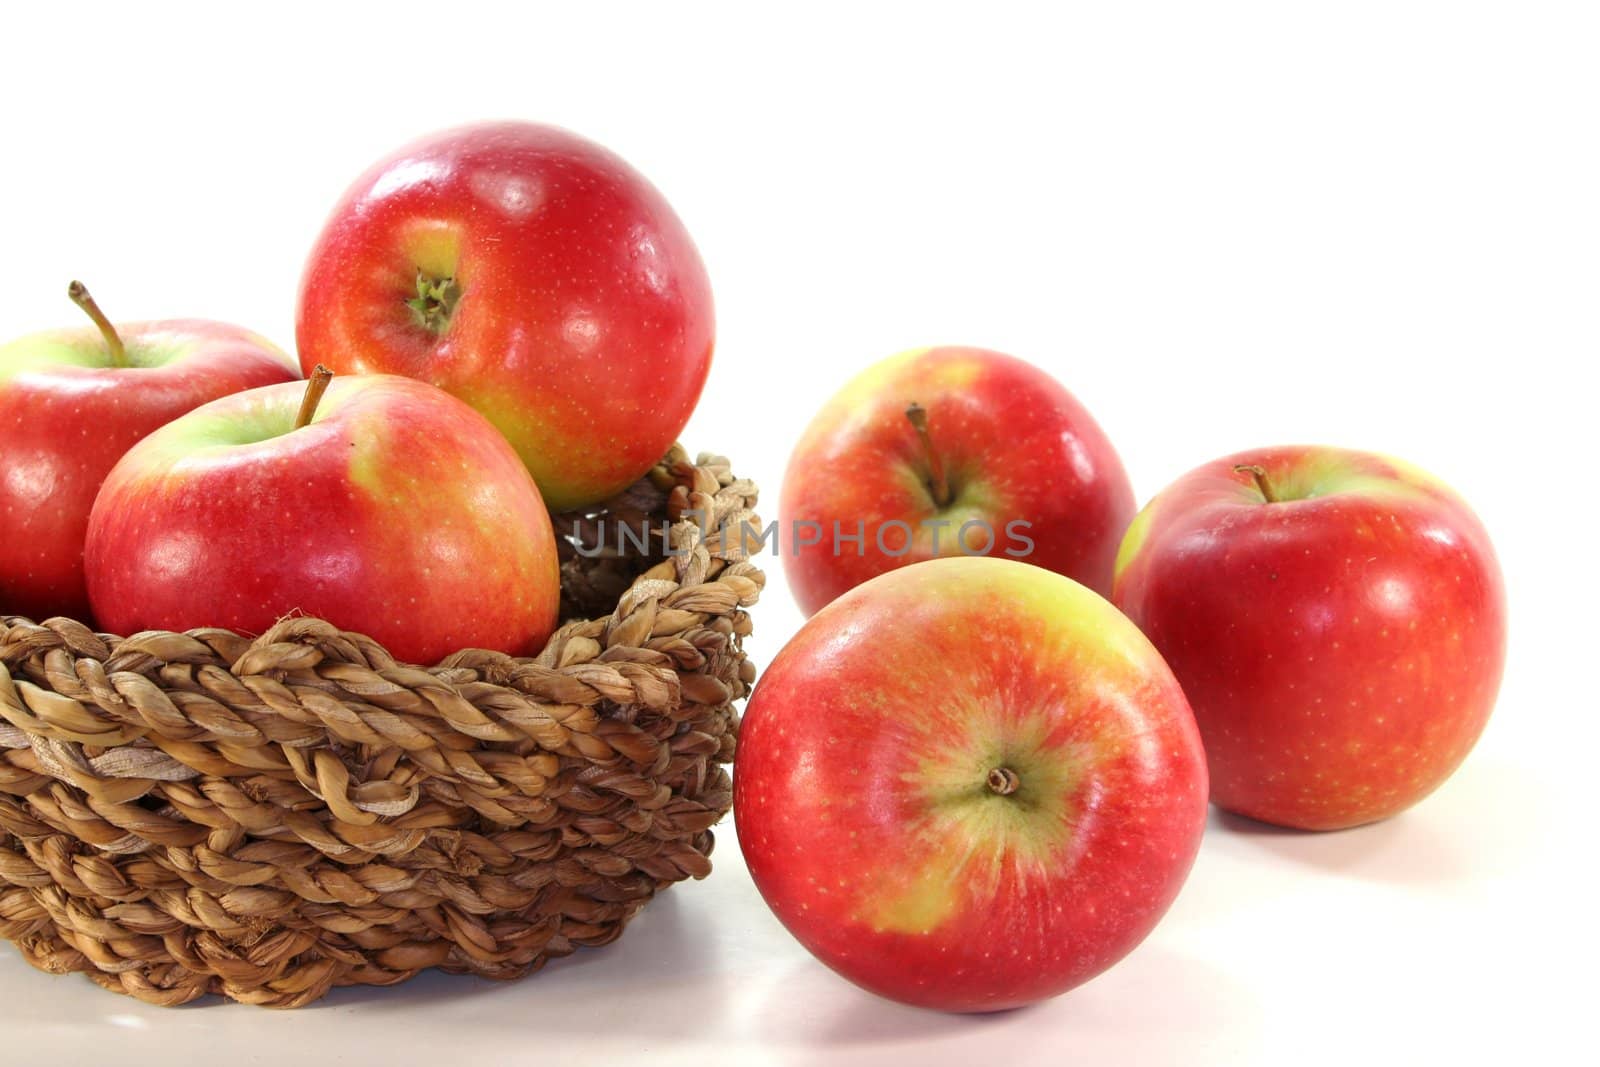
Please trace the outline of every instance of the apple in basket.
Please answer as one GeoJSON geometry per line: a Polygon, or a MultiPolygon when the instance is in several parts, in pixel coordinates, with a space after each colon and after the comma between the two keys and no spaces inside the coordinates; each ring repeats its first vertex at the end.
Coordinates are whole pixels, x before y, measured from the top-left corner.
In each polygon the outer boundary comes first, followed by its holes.
{"type": "Polygon", "coordinates": [[[530,469],[549,507],[559,512],[602,500],[630,486],[664,455],[685,426],[705,383],[713,351],[713,310],[708,277],[688,233],[663,196],[620,157],[567,131],[523,121],[464,126],[419,140],[373,166],[343,195],[310,254],[300,291],[296,338],[305,368],[320,362],[337,371],[402,373],[442,387],[479,410],[505,434],[530,469]]]}
{"type": "Polygon", "coordinates": [[[997,352],[966,347],[940,347],[901,353],[867,369],[835,395],[813,420],[792,455],[782,486],[780,512],[793,541],[783,560],[791,587],[803,611],[814,612],[843,592],[887,570],[940,556],[989,555],[1022,559],[1109,594],[1116,548],[1136,508],[1131,488],[1116,451],[1088,412],[1054,379],[1026,362],[997,352]]]}
{"type": "Polygon", "coordinates": [[[1198,734],[1183,693],[1157,652],[1130,622],[1092,591],[1064,577],[1014,561],[973,556],[920,563],[869,580],[814,615],[770,666],[750,702],[740,732],[734,803],[737,834],[755,884],[781,921],[821,961],[868,990],[912,1004],[953,1011],[987,1011],[1019,1006],[1065,991],[1116,963],[1145,937],[1173,901],[1196,855],[1206,813],[1207,777],[1198,734]]]}
{"type": "Polygon", "coordinates": [[[299,378],[293,359],[262,337],[234,325],[197,319],[111,324],[81,283],[73,282],[68,295],[88,313],[95,325],[36,333],[0,346],[0,593],[0,611],[41,619],[59,614],[85,619],[89,609],[83,570],[83,549],[91,506],[107,472],[134,443],[181,414],[225,394],[299,378]]]}
{"type": "Polygon", "coordinates": [[[430,385],[395,376],[352,376],[334,380],[320,367],[308,386],[289,384],[244,392],[205,405],[159,430],[130,450],[109,474],[90,515],[85,567],[92,607],[103,625],[114,632],[218,626],[256,635],[287,613],[302,612],[374,638],[402,661],[429,665],[457,649],[473,646],[524,655],[538,651],[557,622],[559,595],[558,565],[551,521],[530,475],[502,436],[471,408],[430,385]]]}

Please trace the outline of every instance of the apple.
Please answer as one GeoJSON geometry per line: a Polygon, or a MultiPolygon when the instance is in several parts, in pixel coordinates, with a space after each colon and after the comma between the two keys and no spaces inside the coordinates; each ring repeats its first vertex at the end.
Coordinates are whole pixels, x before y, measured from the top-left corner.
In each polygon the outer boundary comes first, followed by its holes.
{"type": "Polygon", "coordinates": [[[1429,794],[1457,768],[1482,732],[1495,701],[1504,662],[1506,620],[1501,573],[1484,528],[1461,498],[1433,477],[1393,458],[1332,447],[1280,447],[1240,453],[1197,468],[1157,495],[1133,522],[1119,554],[1113,599],[1164,654],[1192,703],[1209,758],[1213,802],[1237,814],[1289,827],[1318,830],[1348,827],[1392,816],[1429,794]]]}
{"type": "Polygon", "coordinates": [[[339,372],[398,373],[425,380],[468,402],[504,432],[532,472],[549,507],[560,512],[605,499],[633,484],[670,449],[693,411],[710,369],[714,335],[712,297],[704,265],[686,230],[662,195],[621,158],[561,128],[501,121],[452,129],[415,142],[375,165],[350,188],[333,212],[310,255],[300,290],[296,335],[304,368],[320,362],[339,372]]]}
{"type": "Polygon", "coordinates": [[[791,540],[783,565],[800,609],[809,614],[866,580],[898,567],[941,556],[988,555],[1017,557],[1108,594],[1117,545],[1135,511],[1135,500],[1120,459],[1099,426],[1069,392],[1045,373],[1020,359],[980,348],[946,346],[909,351],[879,362],[850,381],[813,419],[793,453],[782,486],[780,506],[791,540]]]}
{"type": "Polygon", "coordinates": [[[559,586],[555,541],[548,513],[528,472],[503,437],[471,408],[429,385],[397,376],[329,377],[320,367],[311,384],[271,386],[216,400],[170,423],[132,448],[110,472],[90,514],[85,568],[92,607],[103,624],[116,633],[216,626],[259,635],[288,613],[302,612],[372,637],[405,663],[431,664],[455,650],[472,647],[525,655],[538,651],[557,622],[559,586]]]}
{"type": "Polygon", "coordinates": [[[293,359],[265,339],[233,324],[190,319],[112,325],[81,283],[73,282],[68,295],[85,310],[96,325],[35,333],[0,346],[0,530],[0,611],[39,619],[59,615],[87,619],[89,609],[83,573],[84,542],[91,505],[105,475],[134,443],[181,414],[225,394],[299,378],[293,359]]]}
{"type": "Polygon", "coordinates": [[[855,588],[813,616],[773,662],[755,691],[741,726],[734,781],[734,810],[739,843],[756,886],[782,923],[823,963],[870,991],[911,1004],[957,1012],[1001,1010],[1059,994],[1112,966],[1147,935],[1176,896],[1196,855],[1206,813],[1206,769],[1195,724],[1178,684],[1149,642],[1103,598],[1066,578],[1009,559],[943,558],[891,571],[855,588]]]}

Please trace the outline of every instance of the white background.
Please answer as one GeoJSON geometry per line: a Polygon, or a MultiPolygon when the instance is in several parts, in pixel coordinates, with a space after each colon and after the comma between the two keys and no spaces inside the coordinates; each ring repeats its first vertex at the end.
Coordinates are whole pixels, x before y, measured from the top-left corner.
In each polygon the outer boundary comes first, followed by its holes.
{"type": "MultiPolygon", "coordinates": [[[[343,991],[295,1015],[213,1004],[168,1012],[32,970],[0,946],[0,1060],[19,1063],[330,1062],[835,1062],[1181,1064],[1572,1062],[1592,1002],[1596,597],[1593,415],[1600,269],[1600,39],[1592,6],[1528,3],[1108,4],[1060,11],[740,5],[476,8],[464,4],[154,8],[8,11],[0,45],[5,336],[74,320],[63,286],[82,276],[114,318],[196,315],[240,321],[290,345],[296,282],[308,245],[343,187],[372,160],[418,134],[469,119],[517,116],[566,124],[620,151],[664,189],[698,240],[716,286],[720,331],[714,374],[685,443],[730,454],[774,504],[788,448],[823,399],[864,364],[910,345],[962,341],[1008,350],[1049,368],[1092,409],[1123,454],[1141,502],[1186,468],[1238,448],[1308,440],[1389,451],[1435,470],[1476,505],[1499,547],[1511,597],[1511,662],[1497,715],[1464,769],[1423,806],[1386,824],[1322,837],[1271,833],[1214,818],[1186,892],[1146,945],[1101,978],[1049,1005],[988,1019],[938,1016],[874,1000],[812,962],[764,910],[725,825],[710,880],[673,889],[618,942],[509,987],[432,975],[388,991],[343,991]]],[[[768,661],[800,621],[774,566],[750,651],[768,661]]]]}

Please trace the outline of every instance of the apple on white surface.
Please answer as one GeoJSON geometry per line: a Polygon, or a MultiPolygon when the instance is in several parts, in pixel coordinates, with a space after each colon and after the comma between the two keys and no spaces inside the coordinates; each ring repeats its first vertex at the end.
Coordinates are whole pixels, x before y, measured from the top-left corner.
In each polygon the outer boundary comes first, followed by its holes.
{"type": "Polygon", "coordinates": [[[1159,493],[1134,520],[1120,551],[1113,598],[1164,655],[1189,697],[1206,746],[1213,800],[1227,811],[1299,829],[1336,829],[1383,819],[1410,807],[1444,782],[1460,765],[1484,729],[1495,702],[1505,658],[1505,601],[1499,564],[1482,524],[1460,497],[1436,478],[1389,456],[1328,447],[1279,447],[1239,453],[1196,468],[1159,493]]]}
{"type": "Polygon", "coordinates": [[[1061,993],[1095,976],[1134,949],[1167,910],[1196,856],[1206,812],[1206,769],[1193,719],[1177,682],[1143,634],[1101,597],[1067,578],[1014,561],[973,557],[940,559],[892,571],[851,590],[812,617],[767,669],[748,706],[739,740],[734,803],[740,846],[757,887],[782,923],[821,961],[868,990],[915,1005],[964,1012],[1011,1008],[1061,993]]]}
{"type": "Polygon", "coordinates": [[[486,648],[519,655],[537,652],[556,624],[559,600],[558,564],[551,521],[530,475],[502,436],[476,412],[435,387],[397,376],[329,377],[321,368],[310,384],[261,388],[214,401],[165,426],[129,451],[107,477],[90,516],[86,560],[89,595],[103,626],[116,633],[215,626],[258,635],[288,613],[300,611],[376,639],[401,661],[427,665],[460,648],[486,648]]]}
{"type": "Polygon", "coordinates": [[[299,378],[294,360],[263,337],[232,324],[195,319],[127,323],[113,327],[81,283],[73,282],[68,295],[88,313],[95,325],[47,331],[19,338],[0,347],[0,612],[41,619],[59,615],[83,619],[90,613],[83,573],[84,544],[91,506],[105,476],[133,444],[172,419],[208,401],[243,390],[299,378]]]}
{"type": "Polygon", "coordinates": [[[945,346],[907,351],[874,364],[842,388],[812,420],[791,456],[782,486],[780,512],[793,537],[783,565],[801,610],[812,613],[846,591],[883,572],[932,558],[971,554],[1015,557],[1081,582],[1103,595],[1109,594],[1116,549],[1136,506],[1120,457],[1091,415],[1058,381],[1023,360],[987,349],[945,346]]]}

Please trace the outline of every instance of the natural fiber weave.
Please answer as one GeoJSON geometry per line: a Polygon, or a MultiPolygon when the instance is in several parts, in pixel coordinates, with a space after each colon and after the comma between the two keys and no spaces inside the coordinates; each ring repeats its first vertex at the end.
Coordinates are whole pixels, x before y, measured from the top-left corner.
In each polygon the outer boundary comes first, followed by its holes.
{"type": "Polygon", "coordinates": [[[0,617],[0,930],[35,967],[54,972],[83,971],[102,986],[162,1005],[178,1005],[210,992],[274,1008],[306,1005],[339,984],[395,984],[427,968],[513,979],[579,947],[607,944],[660,888],[708,873],[713,826],[728,810],[738,701],[755,677],[740,645],[764,577],[745,557],[740,522],[754,522],[755,485],[732,477],[724,459],[674,452],[636,486],[605,506],[560,518],[565,624],[532,660],[466,650],[427,670],[399,664],[371,640],[309,618],[288,618],[254,641],[220,629],[111,638],[70,620],[0,617]],[[654,530],[646,553],[618,551],[617,525],[654,530]],[[573,547],[603,543],[607,551],[588,559],[573,547]]]}

